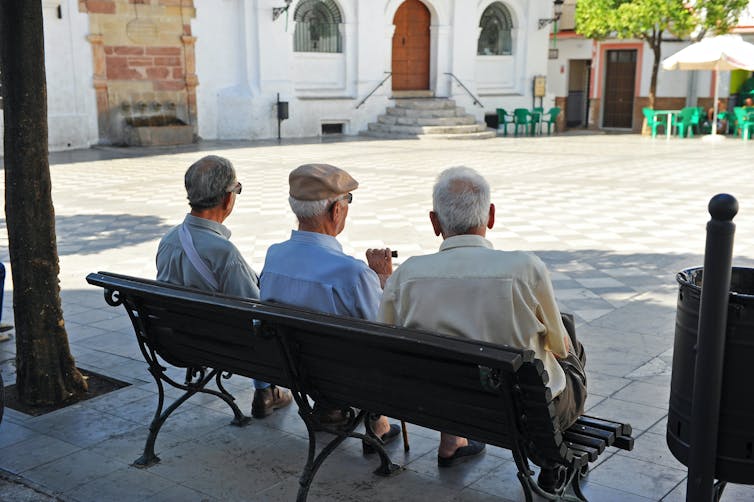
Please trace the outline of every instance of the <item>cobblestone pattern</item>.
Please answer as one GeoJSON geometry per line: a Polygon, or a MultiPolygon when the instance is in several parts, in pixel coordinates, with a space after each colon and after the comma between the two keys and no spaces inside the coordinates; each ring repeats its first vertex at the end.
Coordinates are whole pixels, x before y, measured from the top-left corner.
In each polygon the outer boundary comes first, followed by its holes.
{"type": "MultiPolygon", "coordinates": [[[[741,266],[754,264],[754,179],[750,175],[750,145],[734,139],[716,146],[697,140],[653,140],[633,135],[572,135],[547,138],[502,138],[477,142],[429,141],[369,141],[269,143],[215,143],[170,150],[104,149],[53,155],[52,171],[65,316],[72,349],[80,365],[136,384],[114,394],[34,419],[9,410],[0,429],[0,467],[74,500],[293,500],[306,449],[305,429],[292,409],[240,430],[226,425],[231,417],[221,401],[196,399],[181,407],[159,436],[158,452],[164,461],[148,471],[129,468],[128,463],[137,457],[155,404],[155,393],[124,314],[103,304],[101,291],[86,286],[84,275],[99,269],[153,278],[156,245],[166,230],[182,220],[187,208],[182,181],[186,166],[208,152],[229,157],[245,187],[228,222],[235,243],[259,272],[268,245],[286,239],[295,222],[287,206],[287,172],[303,162],[328,162],[345,168],[360,181],[341,240],[346,251],[362,257],[366,248],[388,246],[400,251],[399,262],[413,255],[435,252],[440,243],[428,223],[433,179],[446,166],[467,165],[478,169],[491,182],[498,219],[488,238],[500,249],[532,249],[549,265],[561,309],[576,313],[579,334],[589,353],[589,412],[632,422],[638,438],[635,451],[606,455],[589,475],[585,490],[592,501],[684,500],[686,469],[669,454],[664,438],[672,355],[677,270],[702,264],[708,201],[715,193],[730,192],[740,199],[734,262],[741,266]],[[201,447],[203,463],[190,461],[201,447]]],[[[378,479],[371,474],[374,461],[360,457],[359,444],[347,444],[327,462],[315,482],[310,500],[523,500],[509,453],[492,447],[484,458],[448,472],[436,471],[437,433],[409,425],[412,447],[408,454],[392,448],[396,461],[407,465],[407,471],[393,479],[378,479]]],[[[0,367],[7,382],[13,382],[13,345],[0,343],[0,367]]],[[[247,380],[230,380],[243,409],[251,404],[247,380]]],[[[753,487],[731,486],[724,500],[754,500],[753,487]]],[[[0,236],[0,261],[8,262],[5,221],[0,236]]],[[[3,320],[12,320],[10,292],[6,290],[3,320]]]]}

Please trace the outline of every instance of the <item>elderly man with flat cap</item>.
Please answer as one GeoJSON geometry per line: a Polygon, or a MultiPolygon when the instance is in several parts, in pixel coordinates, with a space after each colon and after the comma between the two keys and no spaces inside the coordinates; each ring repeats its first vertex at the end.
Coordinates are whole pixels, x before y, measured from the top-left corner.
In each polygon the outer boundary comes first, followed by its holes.
{"type": "MultiPolygon", "coordinates": [[[[336,238],[344,229],[349,206],[353,199],[352,193],[358,186],[358,182],[345,171],[329,164],[307,164],[294,169],[289,176],[289,204],[298,220],[298,230],[293,230],[289,240],[269,247],[260,281],[261,300],[306,308],[325,313],[369,320],[376,320],[384,283],[393,270],[390,249],[369,249],[366,253],[367,263],[345,254],[336,238]]],[[[374,431],[384,443],[394,440],[400,433],[400,426],[388,423],[386,417],[380,417],[373,425],[374,431]]],[[[342,420],[339,411],[316,405],[315,410],[321,422],[333,425],[342,420]]],[[[364,451],[369,454],[373,450],[365,442],[364,451]]]]}
{"type": "MultiPolygon", "coordinates": [[[[210,155],[202,158],[189,167],[185,174],[184,180],[191,211],[181,224],[168,231],[159,244],[156,260],[157,268],[157,280],[183,286],[245,298],[259,299],[258,277],[255,271],[249,266],[233,243],[229,241],[231,231],[222,224],[232,212],[237,195],[241,194],[242,186],[230,161],[224,158],[210,155]]],[[[254,380],[255,389],[251,411],[254,418],[262,418],[292,402],[291,392],[265,382],[254,380]]]]}

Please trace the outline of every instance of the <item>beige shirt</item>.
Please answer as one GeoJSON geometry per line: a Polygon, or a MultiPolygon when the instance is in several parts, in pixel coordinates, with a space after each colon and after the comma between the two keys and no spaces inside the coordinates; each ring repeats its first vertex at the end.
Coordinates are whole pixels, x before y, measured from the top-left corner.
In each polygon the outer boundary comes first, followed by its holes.
{"type": "Polygon", "coordinates": [[[410,258],[397,269],[388,280],[383,295],[378,317],[381,322],[532,350],[543,362],[549,376],[549,384],[553,397],[559,395],[565,387],[565,374],[554,355],[567,357],[566,331],[562,322],[547,269],[543,262],[531,253],[494,250],[490,242],[479,235],[459,235],[445,239],[438,253],[410,258]]]}

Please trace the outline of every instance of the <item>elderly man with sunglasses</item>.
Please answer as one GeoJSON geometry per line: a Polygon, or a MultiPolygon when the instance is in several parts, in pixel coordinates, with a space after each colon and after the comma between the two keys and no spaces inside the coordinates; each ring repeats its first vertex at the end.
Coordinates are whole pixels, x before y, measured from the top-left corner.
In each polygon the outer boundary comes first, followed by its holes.
{"type": "MultiPolygon", "coordinates": [[[[185,174],[184,180],[191,211],[181,224],[168,231],[159,244],[156,260],[158,281],[244,298],[259,299],[259,279],[255,271],[249,266],[233,243],[229,241],[231,231],[221,223],[232,213],[237,196],[241,194],[242,186],[230,161],[224,158],[210,155],[201,159],[189,167],[185,174]]],[[[255,389],[251,411],[254,418],[262,418],[292,402],[290,391],[254,379],[255,389]]]]}
{"type": "MultiPolygon", "coordinates": [[[[343,170],[329,164],[307,164],[294,169],[289,176],[289,204],[298,220],[298,230],[293,230],[289,240],[269,247],[261,277],[261,299],[309,309],[325,313],[370,320],[376,319],[384,283],[393,270],[390,249],[369,249],[366,253],[367,263],[345,254],[336,238],[344,229],[350,203],[353,199],[352,191],[358,187],[358,182],[343,170]]],[[[374,432],[385,442],[393,440],[400,434],[400,426],[389,424],[384,416],[373,422],[374,432]]],[[[314,412],[322,424],[336,425],[343,419],[339,411],[317,402],[314,412]]],[[[369,454],[373,449],[365,442],[364,451],[369,454]]]]}

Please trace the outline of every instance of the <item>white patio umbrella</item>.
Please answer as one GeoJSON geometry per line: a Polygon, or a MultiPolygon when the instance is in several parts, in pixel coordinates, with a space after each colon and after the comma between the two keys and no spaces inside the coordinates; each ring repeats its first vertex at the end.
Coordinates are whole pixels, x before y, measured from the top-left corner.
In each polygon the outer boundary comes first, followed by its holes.
{"type": "Polygon", "coordinates": [[[716,75],[714,94],[714,117],[712,127],[712,135],[717,135],[718,92],[719,70],[732,70],[737,69],[754,70],[754,45],[744,41],[739,35],[727,34],[704,39],[685,48],[664,60],[661,67],[666,70],[714,70],[716,75]]]}

